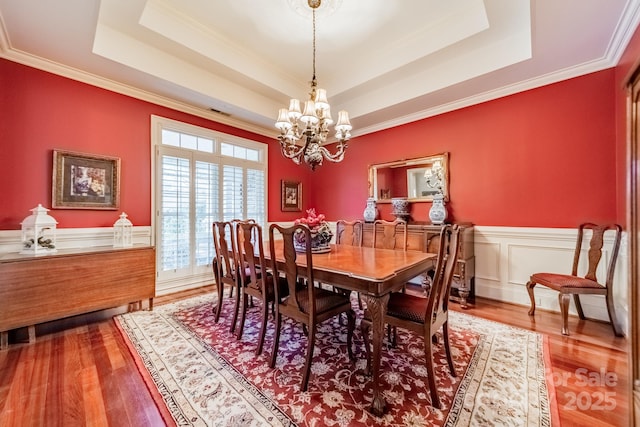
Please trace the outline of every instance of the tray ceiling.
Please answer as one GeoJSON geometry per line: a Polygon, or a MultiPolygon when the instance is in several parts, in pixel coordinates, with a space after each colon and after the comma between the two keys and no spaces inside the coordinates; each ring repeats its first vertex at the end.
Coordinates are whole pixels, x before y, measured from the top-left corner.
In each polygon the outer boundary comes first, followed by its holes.
{"type": "MultiPolygon", "coordinates": [[[[508,94],[614,66],[638,23],[638,0],[447,0],[397,0],[324,0],[317,14],[317,76],[320,87],[326,88],[333,111],[346,108],[352,118],[354,136],[423,118],[508,94]]],[[[288,104],[289,97],[303,98],[308,94],[312,71],[312,17],[305,0],[256,1],[252,0],[63,0],[44,2],[39,0],[0,0],[0,56],[165,104],[266,135],[276,135],[273,125],[278,109],[288,104]]]]}

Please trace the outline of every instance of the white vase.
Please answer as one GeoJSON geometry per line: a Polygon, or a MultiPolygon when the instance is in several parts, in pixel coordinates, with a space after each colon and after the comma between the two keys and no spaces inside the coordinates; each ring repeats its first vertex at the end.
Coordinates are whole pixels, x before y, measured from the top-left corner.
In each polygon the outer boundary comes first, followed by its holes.
{"type": "Polygon", "coordinates": [[[429,217],[432,223],[438,225],[443,224],[447,217],[447,212],[444,201],[444,198],[442,194],[437,194],[433,196],[433,201],[432,206],[429,212],[429,217]]]}
{"type": "Polygon", "coordinates": [[[368,198],[366,207],[363,213],[363,215],[365,222],[374,222],[376,219],[378,215],[378,211],[376,206],[376,202],[374,198],[368,198]]]}

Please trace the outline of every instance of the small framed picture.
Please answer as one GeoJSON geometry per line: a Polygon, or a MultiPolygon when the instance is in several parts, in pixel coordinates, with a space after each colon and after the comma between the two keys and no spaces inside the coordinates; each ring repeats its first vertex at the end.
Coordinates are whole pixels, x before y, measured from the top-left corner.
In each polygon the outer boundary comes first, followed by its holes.
{"type": "Polygon", "coordinates": [[[289,181],[281,180],[282,185],[281,194],[282,199],[281,204],[281,211],[302,211],[302,186],[301,182],[297,181],[289,181]]]}
{"type": "Polygon", "coordinates": [[[107,156],[87,154],[60,150],[53,150],[53,159],[52,200],[52,208],[63,209],[78,209],[115,210],[119,208],[120,158],[107,156]]]}

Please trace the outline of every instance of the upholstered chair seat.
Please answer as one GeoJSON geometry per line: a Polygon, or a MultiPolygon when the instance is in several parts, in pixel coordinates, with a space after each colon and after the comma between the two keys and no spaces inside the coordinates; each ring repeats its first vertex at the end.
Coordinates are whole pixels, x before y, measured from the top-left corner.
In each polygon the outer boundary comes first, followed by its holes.
{"type": "Polygon", "coordinates": [[[400,319],[406,320],[422,324],[425,322],[425,317],[429,300],[424,297],[408,294],[391,293],[387,309],[387,315],[400,319]]]}
{"type": "MultiPolygon", "coordinates": [[[[332,310],[344,304],[345,299],[343,294],[338,293],[325,289],[316,287],[315,294],[316,314],[320,315],[321,314],[332,310]]],[[[304,313],[310,313],[309,295],[306,288],[302,288],[296,292],[298,301],[301,309],[304,313]]],[[[354,356],[350,345],[348,348],[351,358],[354,356]]]]}
{"type": "Polygon", "coordinates": [[[532,280],[539,284],[561,292],[565,289],[570,290],[577,288],[583,289],[583,293],[588,293],[588,289],[594,289],[600,291],[606,287],[593,280],[585,278],[568,275],[549,273],[537,273],[531,276],[531,280],[532,280]]]}

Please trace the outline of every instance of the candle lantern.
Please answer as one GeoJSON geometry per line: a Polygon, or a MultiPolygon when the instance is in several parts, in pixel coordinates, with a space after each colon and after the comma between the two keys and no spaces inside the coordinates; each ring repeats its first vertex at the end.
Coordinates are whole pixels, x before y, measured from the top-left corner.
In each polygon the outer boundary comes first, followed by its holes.
{"type": "Polygon", "coordinates": [[[23,248],[20,254],[37,255],[49,254],[57,252],[56,245],[56,232],[57,222],[54,218],[47,214],[48,210],[40,204],[35,208],[31,209],[32,214],[24,219],[21,224],[22,228],[22,240],[23,248]]]}
{"type": "Polygon", "coordinates": [[[114,223],[114,236],[113,247],[130,247],[133,245],[132,240],[132,225],[131,221],[127,219],[127,213],[122,212],[119,219],[114,223]]]}

